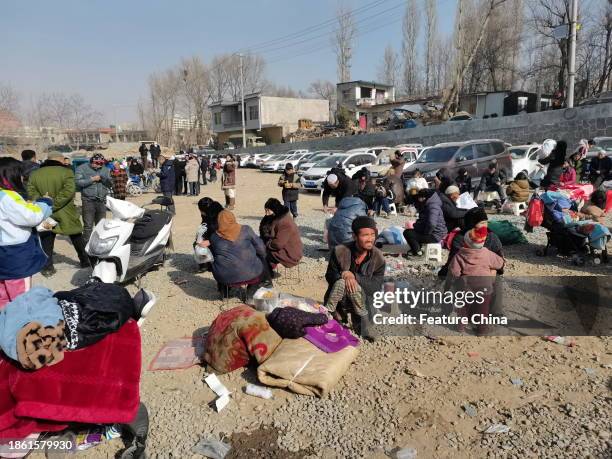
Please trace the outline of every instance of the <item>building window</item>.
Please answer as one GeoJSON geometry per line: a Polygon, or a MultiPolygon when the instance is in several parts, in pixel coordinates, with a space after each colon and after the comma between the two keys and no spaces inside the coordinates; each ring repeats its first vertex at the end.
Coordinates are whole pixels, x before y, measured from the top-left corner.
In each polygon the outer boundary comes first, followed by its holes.
{"type": "Polygon", "coordinates": [[[221,123],[221,113],[219,112],[215,112],[214,115],[214,122],[216,125],[220,125],[221,123]]]}
{"type": "Polygon", "coordinates": [[[372,88],[362,87],[361,88],[361,98],[372,98],[372,93],[373,89],[372,88]]]}
{"type": "Polygon", "coordinates": [[[257,120],[259,117],[259,107],[257,106],[250,106],[248,107],[249,111],[249,120],[257,120]]]}
{"type": "Polygon", "coordinates": [[[343,90],[342,92],[342,96],[343,100],[348,100],[352,98],[352,93],[354,92],[350,89],[346,90],[343,90]]]}

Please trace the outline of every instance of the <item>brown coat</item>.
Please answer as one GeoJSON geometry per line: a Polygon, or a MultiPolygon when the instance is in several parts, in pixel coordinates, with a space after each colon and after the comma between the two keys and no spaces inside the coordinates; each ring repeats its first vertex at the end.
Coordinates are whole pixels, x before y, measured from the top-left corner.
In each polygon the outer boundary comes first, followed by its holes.
{"type": "Polygon", "coordinates": [[[296,266],[300,261],[303,256],[303,247],[299,230],[288,210],[287,212],[273,220],[271,227],[271,233],[272,237],[267,244],[267,248],[270,254],[284,266],[288,268],[296,266]]]}
{"type": "Polygon", "coordinates": [[[406,162],[405,159],[397,159],[395,158],[391,160],[391,165],[395,172],[395,176],[399,177],[400,179],[403,173],[403,169],[406,162]]]}
{"type": "Polygon", "coordinates": [[[234,161],[230,162],[226,162],[223,167],[222,185],[222,189],[235,188],[236,184],[236,167],[234,161]]]}
{"type": "Polygon", "coordinates": [[[506,194],[512,201],[517,202],[527,202],[531,194],[528,180],[515,180],[510,183],[506,190],[506,194]]]}

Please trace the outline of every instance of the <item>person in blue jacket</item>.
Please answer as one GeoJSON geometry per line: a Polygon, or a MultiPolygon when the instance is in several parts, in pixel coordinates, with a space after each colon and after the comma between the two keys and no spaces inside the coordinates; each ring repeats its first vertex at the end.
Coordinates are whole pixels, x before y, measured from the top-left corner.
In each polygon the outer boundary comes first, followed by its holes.
{"type": "MultiPolygon", "coordinates": [[[[160,170],[159,174],[160,182],[160,188],[163,195],[172,199],[174,193],[175,187],[175,177],[174,160],[170,159],[163,155],[159,155],[160,170]]],[[[169,211],[174,214],[175,212],[175,208],[174,204],[167,207],[169,211]]]]}

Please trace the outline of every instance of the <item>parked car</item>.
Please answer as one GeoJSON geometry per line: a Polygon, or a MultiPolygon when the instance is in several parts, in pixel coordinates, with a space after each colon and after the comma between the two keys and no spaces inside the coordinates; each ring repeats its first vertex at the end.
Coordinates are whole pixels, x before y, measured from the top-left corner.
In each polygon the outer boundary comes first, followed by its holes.
{"type": "Polygon", "coordinates": [[[526,173],[528,177],[532,178],[541,171],[545,172],[545,166],[538,163],[538,151],[541,149],[542,145],[536,144],[530,144],[528,145],[522,145],[509,147],[512,163],[512,167],[511,178],[515,177],[520,172],[526,173]]]}
{"type": "Polygon", "coordinates": [[[405,161],[404,170],[405,170],[416,161],[420,153],[418,149],[413,147],[397,146],[386,151],[378,156],[376,162],[368,167],[371,177],[375,178],[385,176],[391,167],[391,161],[395,156],[395,151],[399,150],[403,153],[405,161]]]}
{"type": "Polygon", "coordinates": [[[365,154],[373,154],[377,156],[384,152],[385,151],[390,149],[393,147],[383,146],[374,146],[372,147],[363,147],[352,149],[345,152],[348,154],[358,154],[356,153],[365,154]]]}
{"type": "Polygon", "coordinates": [[[347,176],[352,177],[357,171],[374,163],[378,157],[372,153],[364,153],[360,152],[351,154],[347,152],[342,154],[337,154],[329,156],[320,161],[304,172],[300,180],[303,188],[308,191],[314,191],[321,190],[323,182],[329,170],[334,167],[343,167],[347,176]]]}
{"type": "Polygon", "coordinates": [[[224,142],[222,145],[222,150],[231,150],[235,149],[235,145],[233,143],[229,142],[224,142]]]}
{"type": "Polygon", "coordinates": [[[274,157],[280,156],[280,154],[274,154],[268,153],[266,154],[262,154],[257,158],[255,160],[255,164],[257,168],[261,168],[262,164],[266,161],[274,157]]]}
{"type": "MultiPolygon", "coordinates": [[[[593,140],[595,146],[606,151],[608,155],[612,154],[612,137],[595,137],[593,140]]],[[[594,157],[597,153],[595,151],[594,157]]]]}
{"type": "Polygon", "coordinates": [[[483,139],[460,142],[441,143],[430,148],[423,152],[415,162],[405,170],[403,177],[405,181],[412,178],[415,169],[419,168],[427,182],[431,185],[437,172],[444,169],[447,175],[452,178],[456,177],[460,168],[466,168],[474,185],[478,184],[481,176],[492,161],[496,161],[499,169],[509,178],[512,171],[512,163],[511,156],[505,143],[500,140],[483,139]]]}
{"type": "Polygon", "coordinates": [[[50,151],[65,153],[69,153],[75,151],[68,145],[50,145],[47,149],[47,151],[52,152],[50,151]]]}
{"type": "Polygon", "coordinates": [[[466,112],[457,112],[451,117],[450,117],[448,121],[462,121],[473,120],[473,116],[466,112]]]}
{"type": "Polygon", "coordinates": [[[328,150],[326,151],[321,151],[313,152],[309,157],[308,155],[300,160],[297,166],[297,172],[300,177],[306,170],[307,170],[313,166],[318,162],[329,156],[344,153],[343,151],[339,150],[328,150]]]}
{"type": "Polygon", "coordinates": [[[590,98],[582,100],[577,106],[582,106],[593,105],[612,102],[612,91],[606,91],[598,94],[590,98]]]}
{"type": "Polygon", "coordinates": [[[274,155],[268,159],[263,162],[260,167],[260,170],[266,172],[273,172],[278,171],[282,160],[289,158],[289,155],[283,154],[274,155]]]}

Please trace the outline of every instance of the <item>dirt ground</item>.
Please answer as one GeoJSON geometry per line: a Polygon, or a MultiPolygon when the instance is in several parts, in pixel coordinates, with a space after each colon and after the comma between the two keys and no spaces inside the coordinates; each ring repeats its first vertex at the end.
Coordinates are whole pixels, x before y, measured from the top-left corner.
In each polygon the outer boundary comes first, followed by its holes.
{"type": "MultiPolygon", "coordinates": [[[[176,197],[177,209],[173,232],[174,250],[168,265],[143,277],[141,286],[154,292],[159,300],[142,329],[142,370],[141,397],[149,408],[151,420],[148,457],[200,457],[190,450],[202,437],[215,436],[235,445],[230,457],[326,457],[391,457],[398,448],[415,448],[419,457],[612,457],[611,431],[612,348],[610,338],[578,337],[576,347],[568,347],[533,337],[451,337],[435,340],[424,337],[384,338],[372,344],[361,343],[359,356],[329,398],[315,399],[274,388],[274,399],[265,401],[242,393],[247,382],[255,382],[256,372],[252,368],[219,377],[232,393],[232,402],[219,414],[207,405],[216,397],[203,381],[208,372],[201,366],[172,371],[148,371],[148,365],[166,341],[201,333],[221,311],[238,303],[220,301],[211,273],[198,274],[192,255],[192,244],[199,219],[196,197],[176,197]],[[483,434],[483,430],[495,422],[509,425],[509,433],[483,434]],[[521,385],[511,382],[520,377],[521,385]]],[[[279,282],[278,289],[321,300],[326,287],[324,276],[326,265],[322,239],[323,217],[319,195],[301,194],[299,223],[304,239],[306,257],[297,282],[279,282]]],[[[236,213],[239,222],[258,227],[266,198],[280,195],[276,175],[253,170],[239,170],[236,213]]],[[[534,275],[611,274],[610,266],[573,267],[566,259],[535,257],[533,244],[508,248],[506,275],[534,275]]],[[[37,275],[34,282],[59,290],[82,284],[89,275],[89,270],[78,270],[76,254],[66,239],[57,240],[56,276],[49,280],[37,275]]],[[[83,458],[113,457],[122,446],[118,439],[80,454],[83,458]]],[[[219,182],[202,187],[201,197],[208,196],[224,202],[219,182]]],[[[147,194],[133,201],[142,204],[154,196],[147,194]]],[[[402,224],[404,216],[393,221],[402,224]]]]}

